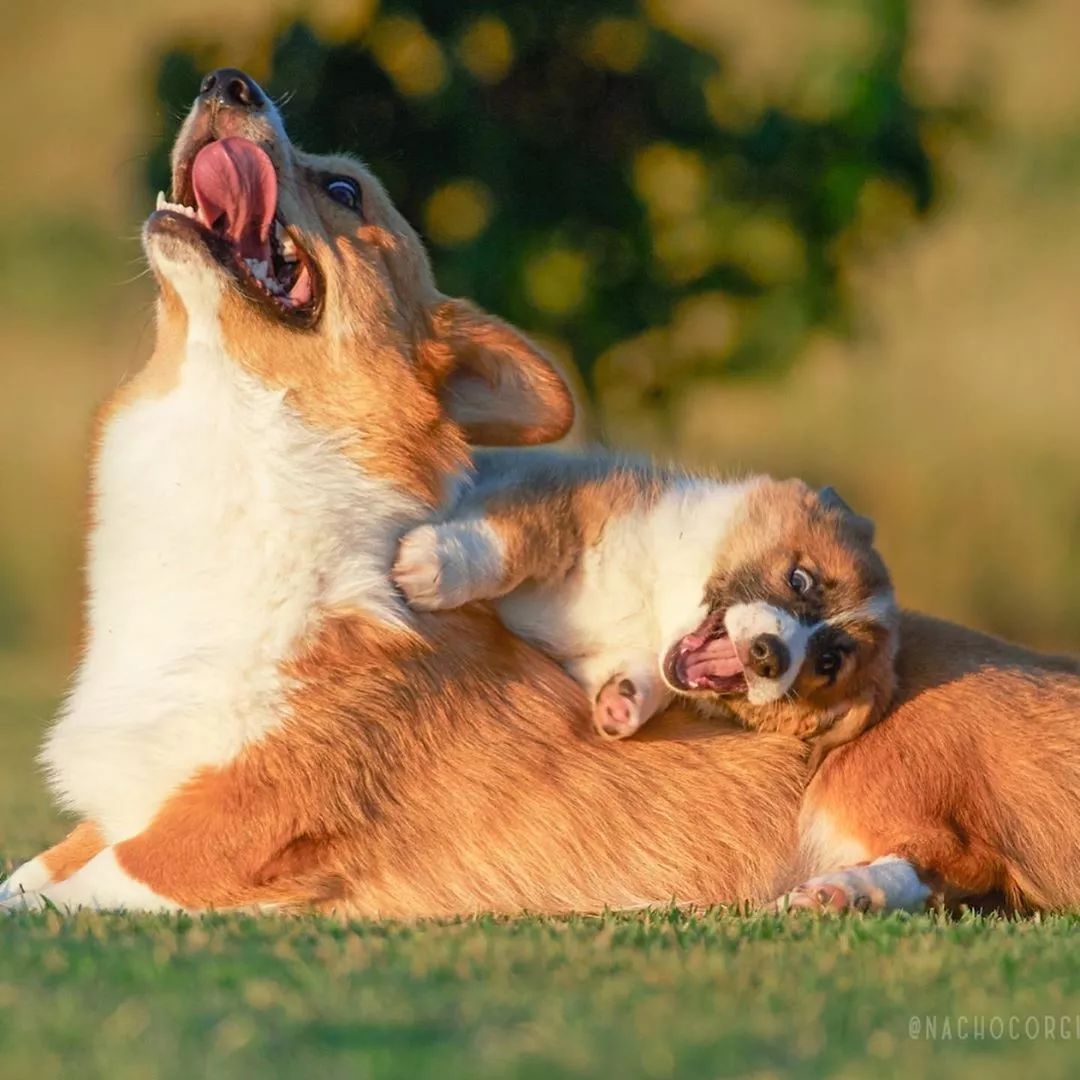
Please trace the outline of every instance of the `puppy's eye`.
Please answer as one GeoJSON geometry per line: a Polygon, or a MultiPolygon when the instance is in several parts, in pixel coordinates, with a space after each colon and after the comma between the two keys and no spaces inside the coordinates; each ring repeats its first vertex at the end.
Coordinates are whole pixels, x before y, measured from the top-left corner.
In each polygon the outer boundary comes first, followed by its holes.
{"type": "Polygon", "coordinates": [[[806,570],[800,567],[796,567],[791,572],[788,579],[789,584],[794,592],[799,595],[805,594],[811,590],[815,584],[813,576],[806,570]]]}
{"type": "Polygon", "coordinates": [[[827,678],[833,678],[838,674],[843,662],[843,656],[839,650],[832,649],[826,651],[819,655],[815,662],[814,670],[817,675],[827,678]]]}
{"type": "Polygon", "coordinates": [[[324,183],[324,187],[327,194],[337,202],[350,209],[355,210],[359,208],[361,196],[359,183],[349,177],[330,177],[324,183]]]}

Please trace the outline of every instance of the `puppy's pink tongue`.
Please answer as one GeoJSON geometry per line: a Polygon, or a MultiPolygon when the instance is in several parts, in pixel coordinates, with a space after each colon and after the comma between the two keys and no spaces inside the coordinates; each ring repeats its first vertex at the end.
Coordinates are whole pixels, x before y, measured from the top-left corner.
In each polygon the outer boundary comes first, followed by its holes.
{"type": "Polygon", "coordinates": [[[733,643],[727,636],[712,639],[682,656],[680,660],[681,673],[689,686],[707,679],[725,679],[740,675],[744,670],[733,643]]]}
{"type": "Polygon", "coordinates": [[[276,174],[269,156],[254,143],[242,138],[227,138],[210,143],[197,154],[192,167],[192,181],[200,222],[207,227],[219,230],[236,246],[242,258],[270,260],[270,231],[276,209],[277,195],[276,174]]]}

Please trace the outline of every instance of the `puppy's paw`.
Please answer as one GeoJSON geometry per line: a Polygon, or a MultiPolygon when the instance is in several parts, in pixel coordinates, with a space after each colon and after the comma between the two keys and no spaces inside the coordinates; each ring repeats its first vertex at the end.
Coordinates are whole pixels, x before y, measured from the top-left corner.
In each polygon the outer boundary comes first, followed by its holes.
{"type": "Polygon", "coordinates": [[[808,912],[814,914],[840,914],[852,911],[866,912],[875,909],[873,899],[868,893],[858,889],[855,882],[840,875],[833,878],[813,879],[799,886],[776,901],[775,905],[778,912],[808,912]]]}
{"type": "Polygon", "coordinates": [[[593,724],[600,737],[613,740],[625,738],[635,733],[648,717],[643,714],[643,695],[633,680],[618,673],[608,681],[597,694],[593,709],[593,724]]]}
{"type": "Polygon", "coordinates": [[[440,550],[438,529],[431,525],[424,525],[413,530],[404,536],[400,543],[396,559],[391,571],[392,580],[405,596],[411,606],[420,610],[430,611],[455,606],[443,592],[444,568],[440,550]]]}
{"type": "Polygon", "coordinates": [[[869,863],[850,866],[810,879],[774,902],[777,912],[809,912],[819,914],[838,914],[850,912],[921,911],[936,902],[931,889],[923,881],[914,865],[902,858],[890,855],[879,858],[869,863]]]}

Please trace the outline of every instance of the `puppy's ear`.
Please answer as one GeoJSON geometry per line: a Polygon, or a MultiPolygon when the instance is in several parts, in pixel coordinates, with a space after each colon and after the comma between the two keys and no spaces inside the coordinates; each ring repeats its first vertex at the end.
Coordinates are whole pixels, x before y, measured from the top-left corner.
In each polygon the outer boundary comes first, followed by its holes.
{"type": "Polygon", "coordinates": [[[875,532],[875,525],[872,519],[856,513],[832,486],[826,486],[817,493],[818,500],[823,508],[837,511],[842,515],[859,538],[869,545],[873,543],[875,532]]]}
{"type": "Polygon", "coordinates": [[[811,752],[808,760],[809,776],[813,776],[825,758],[833,749],[856,738],[880,721],[888,711],[896,691],[895,655],[897,646],[897,634],[895,629],[887,629],[888,638],[880,645],[877,657],[862,683],[862,688],[845,713],[841,715],[820,735],[813,740],[811,752]]]}
{"type": "Polygon", "coordinates": [[[446,413],[460,425],[471,443],[490,446],[514,446],[535,445],[553,441],[565,435],[574,421],[574,403],[571,393],[547,356],[515,328],[463,300],[442,300],[429,312],[432,337],[426,354],[446,413]]]}

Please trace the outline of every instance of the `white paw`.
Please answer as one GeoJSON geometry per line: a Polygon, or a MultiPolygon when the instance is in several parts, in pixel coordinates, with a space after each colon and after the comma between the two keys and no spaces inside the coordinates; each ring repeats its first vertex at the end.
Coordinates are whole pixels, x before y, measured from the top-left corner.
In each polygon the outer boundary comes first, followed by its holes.
{"type": "Polygon", "coordinates": [[[13,891],[7,891],[6,885],[0,893],[0,911],[36,911],[45,909],[47,905],[42,894],[33,892],[13,891]]]}
{"type": "Polygon", "coordinates": [[[430,611],[456,608],[472,600],[496,596],[501,575],[502,559],[497,539],[485,522],[467,521],[421,526],[408,533],[401,541],[391,575],[394,582],[415,609],[430,611]]]}
{"type": "Polygon", "coordinates": [[[27,907],[28,898],[34,897],[37,892],[50,884],[52,877],[41,858],[37,857],[22,864],[4,881],[0,884],[0,907],[20,909],[27,907]]]}
{"type": "Polygon", "coordinates": [[[439,532],[435,526],[425,525],[412,530],[402,539],[391,574],[393,580],[413,608],[430,611],[456,606],[461,601],[455,601],[443,585],[449,584],[440,550],[439,532]]]}
{"type": "Polygon", "coordinates": [[[893,856],[884,856],[872,862],[843,868],[808,880],[775,902],[776,909],[781,912],[809,911],[815,913],[837,914],[847,912],[892,911],[899,910],[913,912],[925,910],[932,897],[932,891],[921,879],[915,867],[906,860],[893,856]]]}

